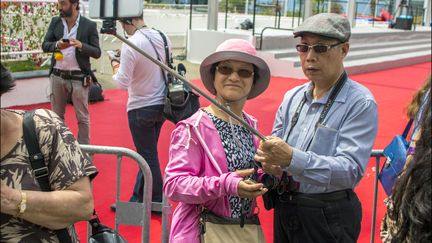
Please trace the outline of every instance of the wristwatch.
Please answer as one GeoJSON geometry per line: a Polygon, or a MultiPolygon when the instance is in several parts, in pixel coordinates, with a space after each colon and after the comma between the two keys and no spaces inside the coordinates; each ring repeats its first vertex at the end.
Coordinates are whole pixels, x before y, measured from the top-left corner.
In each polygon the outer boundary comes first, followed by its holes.
{"type": "Polygon", "coordinates": [[[27,198],[26,193],[21,191],[21,200],[19,204],[18,203],[17,214],[16,213],[15,217],[19,217],[25,212],[27,205],[26,206],[27,200],[27,198]]]}

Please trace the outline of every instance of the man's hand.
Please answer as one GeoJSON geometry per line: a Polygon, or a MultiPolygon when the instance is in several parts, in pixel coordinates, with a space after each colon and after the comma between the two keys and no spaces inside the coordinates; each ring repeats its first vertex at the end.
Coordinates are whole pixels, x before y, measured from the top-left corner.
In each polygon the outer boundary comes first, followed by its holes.
{"type": "Polygon", "coordinates": [[[262,163],[262,169],[268,174],[275,176],[282,176],[283,171],[280,166],[268,164],[269,163],[262,163]]]}
{"type": "Polygon", "coordinates": [[[293,151],[291,146],[283,141],[281,138],[269,136],[266,141],[262,141],[258,149],[254,158],[257,162],[266,163],[271,165],[284,166],[289,166],[291,162],[292,156],[293,151]]]}
{"type": "Polygon", "coordinates": [[[79,40],[75,39],[71,38],[73,39],[70,39],[70,46],[72,46],[76,48],[80,49],[82,48],[82,44],[79,40]]]}
{"type": "MultiPolygon", "coordinates": [[[[238,194],[240,198],[255,198],[266,193],[268,189],[264,187],[262,183],[258,183],[252,180],[248,179],[239,182],[238,189],[238,194]]],[[[236,172],[239,176],[244,177],[248,176],[254,173],[254,169],[247,169],[243,170],[237,170],[236,172]]]]}
{"type": "Polygon", "coordinates": [[[71,43],[69,42],[63,42],[62,38],[61,40],[57,41],[56,46],[57,48],[61,50],[64,49],[65,49],[71,46],[71,43]]]}
{"type": "Polygon", "coordinates": [[[115,50],[117,51],[107,51],[113,71],[113,74],[116,74],[118,70],[120,63],[120,50],[115,50]]]}
{"type": "Polygon", "coordinates": [[[108,50],[107,52],[109,59],[111,62],[115,61],[120,62],[120,50],[118,49],[114,51],[112,50],[108,50]]]}

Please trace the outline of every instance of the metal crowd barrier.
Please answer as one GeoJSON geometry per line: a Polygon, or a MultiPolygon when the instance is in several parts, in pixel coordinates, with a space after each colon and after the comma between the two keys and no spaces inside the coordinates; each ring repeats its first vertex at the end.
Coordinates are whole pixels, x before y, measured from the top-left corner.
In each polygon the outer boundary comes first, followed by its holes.
{"type": "Polygon", "coordinates": [[[152,175],[149,166],[143,157],[136,152],[126,148],[105,146],[87,145],[80,145],[81,150],[93,156],[95,154],[111,154],[117,156],[117,166],[116,191],[116,206],[115,229],[118,231],[119,224],[142,226],[142,242],[146,243],[150,242],[150,226],[152,202],[152,175]],[[144,198],[143,199],[143,203],[133,202],[128,202],[120,201],[121,163],[124,156],[131,158],[136,162],[143,173],[145,181],[143,191],[144,198]]]}
{"type": "MultiPolygon", "coordinates": [[[[126,148],[105,146],[87,145],[80,145],[80,148],[85,152],[91,155],[98,154],[111,154],[117,156],[117,164],[116,195],[116,212],[115,229],[118,230],[118,225],[120,224],[135,225],[142,226],[142,242],[150,242],[150,228],[151,210],[162,210],[162,228],[161,243],[167,243],[169,240],[170,220],[171,213],[171,206],[164,195],[162,204],[152,204],[152,175],[149,167],[144,158],[134,151],[126,148]],[[144,180],[145,180],[143,192],[144,198],[143,203],[129,202],[120,202],[120,175],[121,161],[123,156],[131,158],[138,164],[144,175],[144,180]]],[[[372,150],[371,157],[375,158],[376,162],[376,166],[374,184],[372,220],[370,242],[374,243],[375,233],[378,190],[378,175],[380,168],[380,160],[383,156],[383,150],[372,150]]]]}
{"type": "Polygon", "coordinates": [[[381,157],[384,157],[383,150],[372,150],[371,156],[369,157],[374,157],[376,160],[376,166],[374,184],[374,195],[373,204],[372,219],[371,234],[370,243],[374,243],[375,235],[376,215],[377,206],[378,190],[378,176],[380,169],[380,161],[381,157]]]}

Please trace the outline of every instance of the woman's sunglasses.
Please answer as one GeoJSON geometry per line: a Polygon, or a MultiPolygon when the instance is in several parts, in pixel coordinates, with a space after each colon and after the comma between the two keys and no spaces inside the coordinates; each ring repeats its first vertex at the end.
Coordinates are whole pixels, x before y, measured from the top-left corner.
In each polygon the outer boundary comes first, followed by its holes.
{"type": "Polygon", "coordinates": [[[296,49],[298,52],[305,53],[309,51],[311,49],[313,49],[315,53],[324,53],[333,48],[339,45],[344,43],[345,42],[342,42],[331,45],[327,45],[319,44],[314,45],[300,44],[296,45],[296,49]]]}
{"type": "Polygon", "coordinates": [[[230,75],[234,72],[236,72],[237,73],[239,77],[244,78],[250,78],[254,73],[254,72],[247,69],[242,69],[234,70],[232,67],[224,65],[218,65],[216,68],[216,69],[220,74],[225,75],[230,75]]]}

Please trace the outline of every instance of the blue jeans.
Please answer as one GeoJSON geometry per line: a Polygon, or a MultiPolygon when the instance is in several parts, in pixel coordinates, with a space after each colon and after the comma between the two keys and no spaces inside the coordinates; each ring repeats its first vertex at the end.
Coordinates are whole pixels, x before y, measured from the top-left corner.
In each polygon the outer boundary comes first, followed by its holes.
{"type": "MultiPolygon", "coordinates": [[[[161,128],[165,120],[163,116],[163,105],[155,105],[129,111],[128,116],[129,126],[134,143],[138,153],[145,159],[149,166],[153,177],[152,200],[154,202],[162,202],[162,184],[163,184],[159,162],[158,157],[157,146],[161,128]]],[[[143,202],[143,196],[144,176],[140,169],[137,175],[132,197],[130,199],[131,202],[143,202]]]]}

